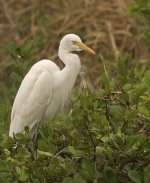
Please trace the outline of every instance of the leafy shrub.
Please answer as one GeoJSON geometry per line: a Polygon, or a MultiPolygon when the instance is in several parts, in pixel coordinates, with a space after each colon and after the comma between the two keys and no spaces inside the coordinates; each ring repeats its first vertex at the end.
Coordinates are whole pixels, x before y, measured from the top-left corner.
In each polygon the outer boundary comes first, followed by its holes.
{"type": "MultiPolygon", "coordinates": [[[[0,182],[32,182],[36,183],[45,182],[82,183],[90,182],[123,183],[131,182],[140,183],[150,183],[150,155],[150,141],[149,137],[150,123],[150,71],[143,65],[137,62],[136,64],[131,63],[131,58],[129,54],[120,57],[116,63],[112,63],[109,70],[101,73],[99,85],[93,92],[87,88],[75,91],[71,99],[73,106],[69,114],[63,113],[52,121],[44,124],[40,130],[38,141],[38,155],[37,160],[33,160],[33,155],[34,151],[33,144],[28,134],[28,127],[25,134],[17,134],[14,139],[8,137],[8,131],[10,111],[10,105],[1,106],[0,125],[0,137],[1,141],[0,148],[0,182]]],[[[20,65],[15,73],[18,73],[15,82],[23,72],[19,72],[23,65],[20,65]]],[[[18,79],[18,84],[21,82],[18,79]]]]}

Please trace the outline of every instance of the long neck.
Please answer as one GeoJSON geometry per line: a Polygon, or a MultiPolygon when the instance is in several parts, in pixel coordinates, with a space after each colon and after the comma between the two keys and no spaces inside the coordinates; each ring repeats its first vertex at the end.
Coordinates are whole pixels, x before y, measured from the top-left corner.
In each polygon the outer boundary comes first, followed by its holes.
{"type": "Polygon", "coordinates": [[[79,67],[81,67],[81,64],[80,59],[78,55],[68,51],[60,47],[62,46],[60,45],[58,54],[59,56],[59,57],[66,66],[73,65],[79,67]]]}
{"type": "Polygon", "coordinates": [[[71,53],[69,53],[63,50],[59,50],[59,56],[62,61],[65,65],[64,69],[62,70],[61,71],[59,76],[61,77],[61,81],[63,82],[60,82],[67,85],[62,87],[65,89],[64,90],[66,93],[66,95],[69,95],[75,83],[77,76],[79,73],[81,67],[81,63],[79,58],[78,55],[71,53]]]}

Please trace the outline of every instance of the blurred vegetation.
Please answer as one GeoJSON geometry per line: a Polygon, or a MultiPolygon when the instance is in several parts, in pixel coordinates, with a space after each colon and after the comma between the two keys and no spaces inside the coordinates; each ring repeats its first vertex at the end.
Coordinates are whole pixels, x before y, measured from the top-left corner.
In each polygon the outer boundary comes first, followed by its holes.
{"type": "Polygon", "coordinates": [[[144,23],[143,30],[145,34],[146,38],[146,41],[150,43],[150,1],[148,0],[143,1],[141,0],[134,0],[134,2],[131,7],[131,12],[133,12],[137,14],[141,21],[142,22],[144,23]]]}
{"type": "Polygon", "coordinates": [[[86,0],[76,1],[69,0],[65,1],[61,0],[44,1],[28,1],[24,0],[19,3],[15,3],[11,0],[7,1],[0,0],[3,14],[0,13],[1,27],[4,31],[0,31],[2,40],[0,44],[1,48],[0,77],[0,98],[1,102],[0,109],[0,182],[5,183],[15,182],[48,183],[46,182],[83,183],[101,182],[108,183],[150,183],[150,177],[150,88],[149,49],[148,44],[145,44],[143,30],[146,34],[146,40],[149,40],[149,16],[144,14],[149,12],[149,0],[145,1],[135,0],[133,4],[129,6],[131,11],[135,14],[134,18],[127,14],[128,1],[116,1],[111,0],[107,1],[86,0]],[[81,60],[87,60],[85,63],[88,69],[88,74],[80,73],[81,79],[72,96],[71,101],[72,106],[68,115],[64,112],[50,122],[44,124],[40,130],[38,141],[38,157],[36,161],[32,159],[33,153],[33,145],[28,133],[28,127],[25,134],[17,134],[14,139],[8,137],[8,133],[10,121],[11,106],[17,91],[24,76],[35,61],[50,57],[55,60],[58,65],[62,66],[57,57],[57,50],[59,41],[63,35],[71,32],[75,33],[81,36],[83,40],[97,52],[97,57],[91,57],[87,54],[81,55],[81,60]],[[5,31],[8,29],[9,33],[5,31]],[[90,76],[89,80],[86,78],[90,76]]]}
{"type": "MultiPolygon", "coordinates": [[[[59,116],[49,123],[44,124],[40,130],[40,135],[38,139],[38,157],[36,161],[32,159],[33,153],[33,145],[28,134],[28,129],[26,129],[26,135],[19,134],[13,139],[8,136],[8,131],[10,110],[10,106],[1,106],[1,113],[0,117],[1,131],[0,136],[1,140],[0,149],[0,181],[3,182],[34,182],[55,182],[72,183],[101,182],[124,183],[128,182],[143,183],[149,183],[150,179],[150,165],[150,137],[149,139],[150,125],[150,72],[142,63],[138,62],[133,66],[130,65],[131,59],[130,55],[127,54],[118,58],[115,63],[108,62],[111,69],[102,72],[100,78],[100,83],[95,90],[83,87],[81,90],[76,90],[71,100],[73,105],[72,109],[68,115],[62,113],[59,116]]],[[[20,77],[16,74],[15,82],[20,82],[20,77]]]]}
{"type": "MultiPolygon", "coordinates": [[[[28,68],[38,61],[44,58],[48,58],[55,61],[58,65],[62,67],[62,65],[58,58],[57,53],[59,42],[63,35],[70,33],[78,34],[88,46],[92,47],[97,53],[101,53],[107,62],[107,60],[114,60],[113,51],[123,53],[130,52],[132,55],[132,63],[134,64],[135,60],[140,59],[143,63],[147,62],[149,55],[149,49],[144,40],[144,36],[141,30],[141,22],[139,19],[129,15],[128,7],[134,0],[107,0],[109,1],[101,0],[100,1],[94,0],[81,0],[77,1],[67,0],[45,0],[44,2],[41,0],[22,0],[22,1],[6,0],[8,1],[0,0],[0,62],[0,86],[0,103],[5,103],[8,98],[5,94],[8,88],[11,88],[14,80],[12,74],[15,69],[18,62],[28,62],[28,68]],[[17,55],[20,54],[20,50],[29,41],[33,42],[31,46],[30,54],[24,53],[18,57],[17,55]],[[9,57],[8,51],[13,57],[13,59],[9,57]],[[25,59],[18,59],[22,56],[25,59]]],[[[89,74],[94,84],[98,84],[99,73],[100,67],[92,56],[85,54],[81,54],[81,60],[85,60],[85,63],[88,68],[89,74]]],[[[11,97],[13,102],[15,96],[15,92],[11,97]]],[[[23,75],[27,74],[27,70],[24,70],[23,75]]]]}

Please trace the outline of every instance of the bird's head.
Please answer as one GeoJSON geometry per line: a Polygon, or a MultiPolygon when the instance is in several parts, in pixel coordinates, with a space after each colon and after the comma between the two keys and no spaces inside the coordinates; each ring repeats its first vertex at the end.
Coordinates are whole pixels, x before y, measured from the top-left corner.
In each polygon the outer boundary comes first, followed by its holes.
{"type": "Polygon", "coordinates": [[[64,36],[60,42],[60,48],[64,50],[69,53],[70,52],[78,51],[82,51],[83,50],[88,52],[92,54],[96,54],[93,50],[84,44],[82,42],[79,36],[78,36],[74,34],[68,34],[64,36]]]}

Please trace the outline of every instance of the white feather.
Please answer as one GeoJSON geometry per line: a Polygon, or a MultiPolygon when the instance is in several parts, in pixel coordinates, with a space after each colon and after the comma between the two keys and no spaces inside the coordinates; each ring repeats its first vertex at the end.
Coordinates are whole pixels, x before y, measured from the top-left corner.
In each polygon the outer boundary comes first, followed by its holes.
{"type": "Polygon", "coordinates": [[[12,110],[11,117],[11,121],[9,135],[13,137],[13,133],[15,134],[19,132],[23,132],[25,126],[29,126],[32,137],[33,136],[37,128],[42,122],[53,118],[56,114],[63,106],[65,102],[71,93],[72,89],[74,85],[78,74],[80,70],[81,64],[78,55],[72,53],[72,51],[77,51],[82,50],[77,46],[73,44],[73,40],[74,41],[82,43],[80,38],[77,35],[71,34],[68,35],[64,36],[60,43],[59,50],[59,55],[60,59],[64,62],[65,66],[63,70],[60,70],[58,66],[49,60],[44,60],[40,61],[33,65],[33,66],[27,74],[23,80],[15,98],[12,110]]]}

